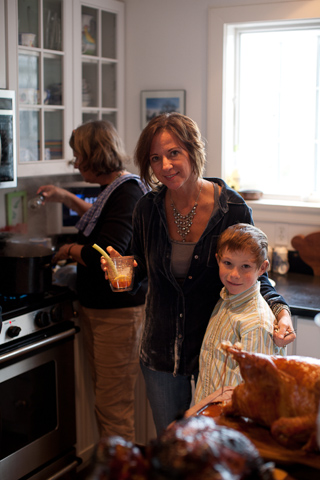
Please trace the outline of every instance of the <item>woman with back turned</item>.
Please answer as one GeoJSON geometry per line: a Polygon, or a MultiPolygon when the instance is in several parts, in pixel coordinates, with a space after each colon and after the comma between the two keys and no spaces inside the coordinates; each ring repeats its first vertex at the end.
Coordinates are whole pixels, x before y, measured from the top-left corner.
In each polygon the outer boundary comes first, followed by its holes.
{"type": "Polygon", "coordinates": [[[132,215],[135,204],[148,191],[137,175],[130,174],[125,168],[125,164],[128,159],[119,135],[111,123],[104,121],[92,121],[82,125],[73,131],[69,142],[74,153],[75,163],[85,182],[101,184],[101,192],[95,203],[91,205],[70,192],[52,185],[41,186],[38,190],[44,197],[46,202],[61,202],[77,212],[81,217],[76,227],[79,231],[76,243],[62,245],[54,258],[55,262],[70,258],[77,262],[77,291],[81,309],[80,315],[91,366],[96,400],[95,411],[101,436],[120,435],[127,440],[134,441],[134,388],[139,368],[138,351],[143,321],[146,281],[135,295],[113,293],[105,279],[100,267],[100,255],[92,246],[95,242],[104,249],[110,244],[114,245],[122,255],[129,255],[132,232],[132,215]]]}

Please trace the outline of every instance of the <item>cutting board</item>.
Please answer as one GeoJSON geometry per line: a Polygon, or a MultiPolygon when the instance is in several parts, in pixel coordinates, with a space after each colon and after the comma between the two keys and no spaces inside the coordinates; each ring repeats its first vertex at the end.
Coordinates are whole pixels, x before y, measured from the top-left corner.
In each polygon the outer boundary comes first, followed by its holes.
{"type": "Polygon", "coordinates": [[[292,238],[291,243],[294,249],[298,251],[301,258],[304,262],[312,268],[315,276],[320,276],[320,232],[316,232],[306,236],[298,235],[292,238]]]}

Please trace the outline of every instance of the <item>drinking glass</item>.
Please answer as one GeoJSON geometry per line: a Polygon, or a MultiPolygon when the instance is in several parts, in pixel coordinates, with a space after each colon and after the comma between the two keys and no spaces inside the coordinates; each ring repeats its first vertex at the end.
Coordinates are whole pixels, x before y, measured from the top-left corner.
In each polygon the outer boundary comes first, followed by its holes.
{"type": "Polygon", "coordinates": [[[114,272],[109,269],[108,273],[109,283],[112,291],[117,292],[122,292],[131,291],[133,287],[134,267],[133,265],[134,261],[134,256],[124,256],[122,257],[111,257],[116,269],[116,272],[114,272]]]}

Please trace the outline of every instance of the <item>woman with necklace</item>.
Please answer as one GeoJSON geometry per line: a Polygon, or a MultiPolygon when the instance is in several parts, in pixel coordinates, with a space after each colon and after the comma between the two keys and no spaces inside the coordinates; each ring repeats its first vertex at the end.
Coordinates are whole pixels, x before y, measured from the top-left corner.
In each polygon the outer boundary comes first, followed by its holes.
{"type": "MultiPolygon", "coordinates": [[[[228,187],[222,179],[216,178],[206,179],[202,177],[205,164],[205,149],[198,126],[189,117],[176,113],[161,115],[150,121],[140,135],[135,152],[135,162],[139,166],[141,178],[153,189],[138,202],[133,217],[133,235],[132,248],[137,264],[135,275],[136,283],[148,277],[148,291],[146,299],[146,316],[140,352],[140,362],[158,435],[180,414],[189,408],[192,397],[191,378],[197,379],[199,367],[198,363],[201,344],[210,316],[219,297],[222,286],[215,256],[217,240],[221,232],[231,225],[237,223],[253,223],[251,211],[240,195],[228,187]]],[[[284,299],[273,289],[266,274],[260,277],[261,291],[277,318],[279,330],[275,335],[277,346],[284,346],[295,338],[295,333],[284,338],[285,333],[293,330],[289,308],[284,299]]],[[[101,258],[102,268],[106,271],[105,261],[101,258]]],[[[108,253],[117,254],[109,246],[108,253]]]]}
{"type": "Polygon", "coordinates": [[[37,191],[44,196],[45,202],[61,202],[78,213],[81,217],[76,226],[79,232],[75,243],[63,244],[55,255],[54,262],[61,260],[71,259],[77,263],[77,277],[76,282],[80,311],[80,321],[91,367],[95,393],[95,410],[100,436],[119,435],[134,442],[134,389],[139,369],[139,346],[144,315],[144,306],[146,287],[146,281],[135,295],[113,293],[106,282],[100,267],[100,255],[92,246],[95,242],[103,248],[110,244],[114,245],[122,255],[129,255],[132,232],[132,215],[135,204],[148,190],[138,176],[130,173],[124,168],[128,158],[119,135],[111,123],[104,121],[91,121],[80,126],[72,132],[69,143],[74,152],[75,164],[86,182],[101,185],[101,192],[93,206],[64,189],[51,185],[41,186],[37,191]]]}

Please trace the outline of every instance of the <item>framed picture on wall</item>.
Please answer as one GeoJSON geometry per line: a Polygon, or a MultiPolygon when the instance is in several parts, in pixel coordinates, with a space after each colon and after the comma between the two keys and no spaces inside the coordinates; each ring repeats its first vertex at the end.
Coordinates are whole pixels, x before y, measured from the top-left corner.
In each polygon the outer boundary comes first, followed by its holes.
{"type": "Polygon", "coordinates": [[[162,113],[177,112],[185,115],[185,100],[186,94],[185,90],[150,90],[148,91],[141,91],[141,128],[143,129],[151,119],[158,115],[162,113]]]}

